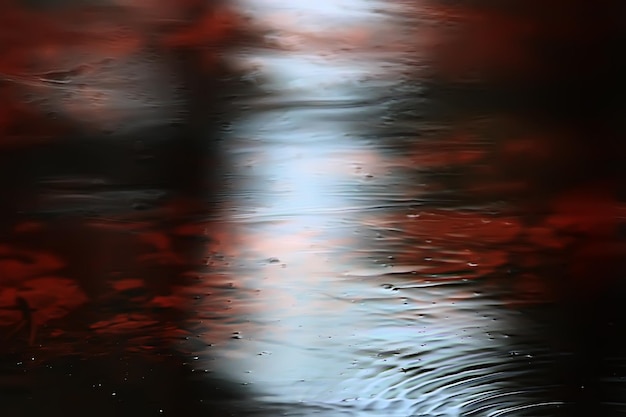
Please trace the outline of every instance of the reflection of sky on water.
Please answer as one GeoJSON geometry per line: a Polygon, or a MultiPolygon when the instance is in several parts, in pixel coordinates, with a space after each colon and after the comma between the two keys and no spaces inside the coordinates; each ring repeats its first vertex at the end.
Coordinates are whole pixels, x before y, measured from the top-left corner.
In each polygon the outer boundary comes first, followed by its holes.
{"type": "Polygon", "coordinates": [[[239,121],[232,133],[235,170],[247,179],[233,189],[245,211],[238,219],[238,232],[245,235],[244,250],[251,258],[272,260],[263,268],[252,271],[257,276],[253,285],[260,289],[254,320],[259,326],[252,340],[242,340],[237,349],[223,353],[233,360],[224,364],[225,369],[235,373],[232,378],[252,383],[272,399],[287,403],[310,400],[318,394],[307,381],[316,381],[314,386],[333,384],[339,376],[335,372],[345,359],[341,346],[347,342],[345,333],[354,330],[336,319],[350,305],[329,296],[336,291],[333,281],[342,271],[341,248],[354,246],[354,222],[346,219],[356,202],[352,200],[360,185],[368,180],[369,168],[375,166],[379,157],[371,150],[363,149],[354,138],[361,132],[351,122],[370,107],[364,101],[374,103],[381,83],[392,84],[393,80],[385,79],[378,62],[325,56],[317,44],[308,45],[305,33],[307,19],[319,32],[321,22],[366,27],[379,24],[381,16],[375,14],[361,2],[292,2],[286,8],[284,2],[252,2],[259,12],[258,19],[278,28],[279,36],[289,41],[289,48],[259,51],[251,57],[240,57],[258,70],[257,81],[264,95],[254,100],[255,113],[239,121]],[[343,22],[325,20],[329,16],[341,18],[343,22]],[[296,29],[300,32],[290,37],[289,31],[296,29]],[[367,79],[379,78],[369,86],[367,79]]]}
{"type": "MultiPolygon", "coordinates": [[[[242,190],[238,190],[254,208],[257,215],[292,216],[306,218],[298,221],[310,227],[324,225],[322,213],[349,206],[347,198],[354,190],[354,176],[362,175],[363,165],[375,164],[376,154],[362,150],[352,137],[360,133],[351,122],[368,110],[373,113],[372,104],[376,104],[376,89],[380,90],[380,81],[390,85],[394,81],[385,79],[377,61],[340,59],[336,56],[324,56],[318,45],[308,46],[306,39],[302,39],[291,47],[298,50],[265,49],[238,58],[258,70],[258,87],[266,94],[250,100],[255,112],[237,123],[232,139],[240,158],[234,163],[244,167],[238,175],[247,175],[248,181],[242,190]],[[353,172],[345,172],[346,156],[356,154],[353,172]],[[374,77],[379,78],[378,83],[367,81],[374,77]]],[[[285,2],[252,2],[250,8],[259,12],[255,18],[281,30],[286,23],[287,31],[291,30],[288,17],[313,19],[319,32],[320,15],[324,20],[329,16],[351,18],[350,25],[378,25],[381,18],[360,2],[319,2],[285,6],[285,2]],[[286,14],[275,14],[278,9],[286,14]]]]}

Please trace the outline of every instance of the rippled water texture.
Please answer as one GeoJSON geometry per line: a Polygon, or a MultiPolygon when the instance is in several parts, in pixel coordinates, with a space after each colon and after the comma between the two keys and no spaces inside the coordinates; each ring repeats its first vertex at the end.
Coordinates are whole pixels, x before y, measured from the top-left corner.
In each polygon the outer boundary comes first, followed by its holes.
{"type": "Polygon", "coordinates": [[[267,0],[154,2],[150,1],[46,2],[33,0],[0,2],[0,185],[3,192],[0,228],[0,409],[3,416],[208,416],[484,416],[626,416],[626,352],[621,337],[625,330],[624,149],[620,82],[623,8],[619,3],[483,1],[267,0]]]}

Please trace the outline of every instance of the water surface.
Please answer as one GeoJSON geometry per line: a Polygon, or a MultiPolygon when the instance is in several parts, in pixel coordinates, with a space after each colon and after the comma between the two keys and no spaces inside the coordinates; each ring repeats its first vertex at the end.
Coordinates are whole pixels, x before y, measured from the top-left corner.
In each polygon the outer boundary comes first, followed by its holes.
{"type": "MultiPolygon", "coordinates": [[[[61,415],[412,416],[550,416],[625,415],[624,350],[621,345],[624,256],[621,128],[613,116],[619,108],[609,100],[596,107],[567,94],[576,82],[584,93],[605,71],[599,54],[597,73],[575,68],[566,50],[546,70],[543,46],[581,43],[573,23],[594,26],[603,15],[586,17],[583,5],[564,15],[562,27],[544,24],[552,11],[534,5],[431,2],[321,1],[300,5],[276,0],[242,0],[236,3],[163,8],[145,3],[90,6],[3,6],[14,19],[36,17],[50,23],[46,37],[35,32],[0,67],[5,111],[0,182],[4,192],[0,245],[1,406],[7,416],[61,415]],[[67,46],[49,39],[63,31],[58,22],[77,17],[101,24],[103,32],[67,46]]],[[[609,25],[589,35],[591,44],[615,37],[609,25]]]]}

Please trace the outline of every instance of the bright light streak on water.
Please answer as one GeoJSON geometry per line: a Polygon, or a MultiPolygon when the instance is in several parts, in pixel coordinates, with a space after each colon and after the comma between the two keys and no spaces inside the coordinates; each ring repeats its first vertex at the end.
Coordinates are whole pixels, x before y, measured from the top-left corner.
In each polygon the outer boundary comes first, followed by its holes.
{"type": "Polygon", "coordinates": [[[293,2],[251,2],[250,7],[258,12],[255,18],[267,21],[281,33],[277,37],[278,44],[290,44],[287,50],[260,50],[242,59],[258,69],[258,86],[267,93],[255,101],[255,109],[271,106],[276,109],[256,112],[248,119],[240,120],[234,131],[237,147],[251,145],[256,149],[253,155],[241,153],[235,165],[248,167],[252,172],[239,193],[246,195],[245,205],[252,207],[253,212],[239,232],[245,234],[245,246],[260,259],[277,258],[277,263],[255,272],[258,276],[254,281],[260,290],[257,321],[268,324],[258,332],[259,338],[244,345],[241,351],[224,353],[237,361],[228,360],[224,367],[236,379],[243,375],[271,402],[285,403],[314,402],[323,399],[338,382],[348,376],[337,372],[345,366],[345,348],[358,341],[354,335],[360,324],[337,320],[351,305],[330,295],[338,290],[342,283],[333,281],[345,271],[342,246],[355,245],[354,220],[351,227],[339,227],[348,215],[342,209],[354,206],[353,196],[366,178],[365,172],[383,162],[373,150],[363,149],[358,142],[359,131],[349,114],[368,110],[359,100],[375,100],[381,84],[393,84],[394,80],[382,71],[380,62],[364,55],[359,59],[345,59],[329,40],[321,46],[315,38],[320,26],[341,24],[356,28],[384,26],[384,17],[374,12],[366,2],[293,2]],[[261,218],[274,221],[255,225],[255,214],[261,218]],[[317,32],[306,33],[304,22],[309,22],[317,32]]]}

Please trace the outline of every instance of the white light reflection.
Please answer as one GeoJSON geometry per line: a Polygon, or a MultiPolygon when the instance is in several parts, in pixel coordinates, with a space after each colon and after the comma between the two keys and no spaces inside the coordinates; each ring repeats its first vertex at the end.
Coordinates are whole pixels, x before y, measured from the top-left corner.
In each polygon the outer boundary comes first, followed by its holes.
{"type": "Polygon", "coordinates": [[[390,31],[385,16],[374,12],[375,1],[332,1],[298,2],[249,0],[241,4],[260,24],[273,28],[273,41],[281,47],[258,50],[253,54],[238,56],[240,65],[256,69],[257,85],[266,94],[250,104],[254,111],[248,119],[238,121],[230,141],[235,156],[236,176],[247,178],[237,184],[234,193],[240,196],[239,232],[243,235],[243,256],[249,259],[274,260],[263,267],[254,269],[251,285],[260,290],[254,321],[259,324],[255,337],[225,351],[224,371],[233,379],[252,384],[271,401],[291,404],[314,400],[319,394],[306,381],[313,381],[316,389],[341,377],[337,371],[344,366],[341,348],[347,342],[346,333],[355,330],[337,327],[336,317],[346,308],[344,301],[331,298],[333,282],[347,268],[340,260],[342,247],[355,247],[354,224],[347,228],[344,216],[353,205],[359,184],[382,163],[374,150],[361,148],[353,139],[361,133],[356,122],[377,105],[376,92],[396,82],[400,68],[368,52],[370,32],[390,31]],[[342,49],[348,47],[354,52],[345,57],[342,49]]]}

